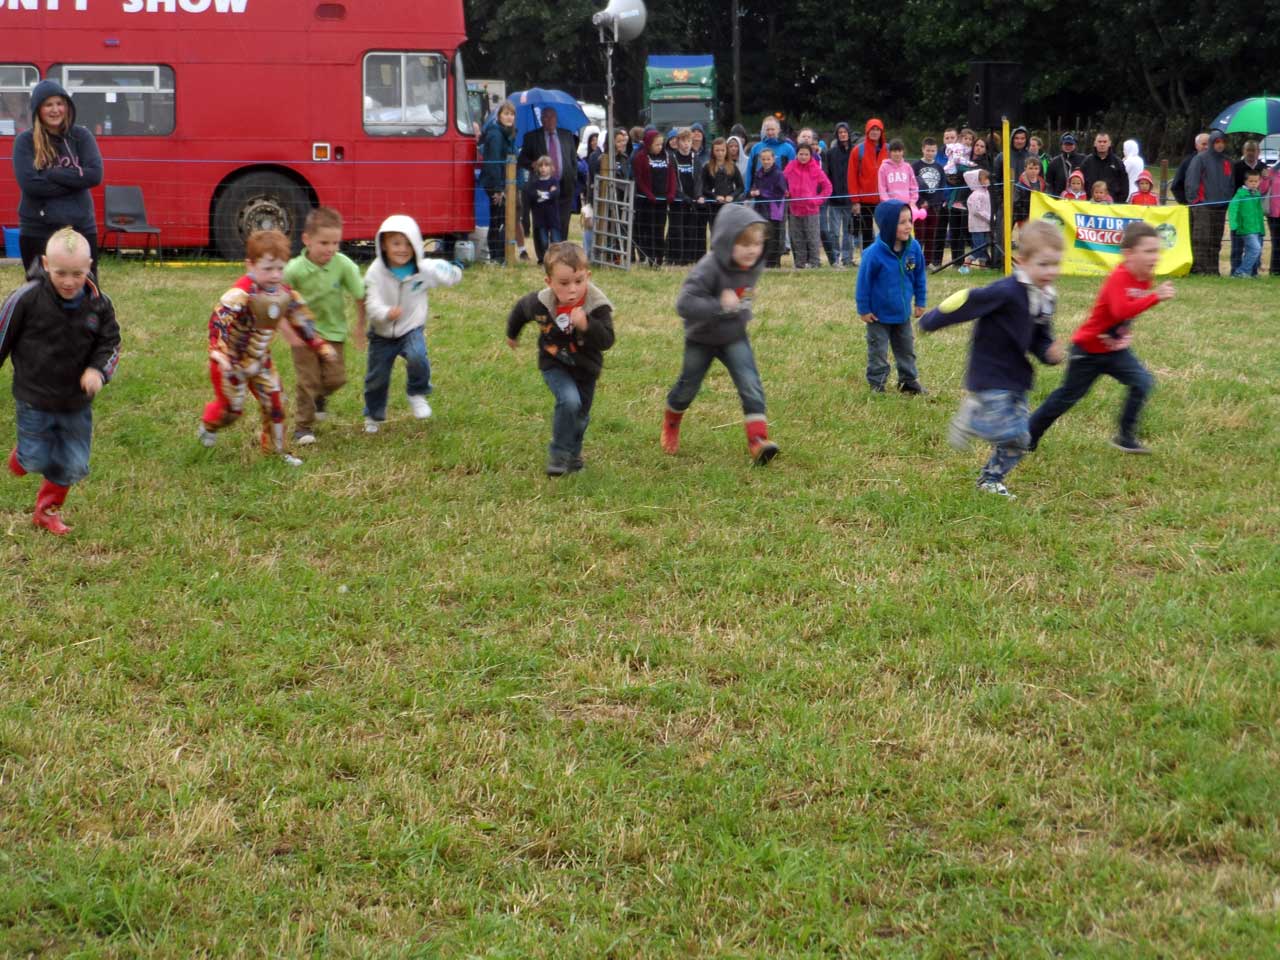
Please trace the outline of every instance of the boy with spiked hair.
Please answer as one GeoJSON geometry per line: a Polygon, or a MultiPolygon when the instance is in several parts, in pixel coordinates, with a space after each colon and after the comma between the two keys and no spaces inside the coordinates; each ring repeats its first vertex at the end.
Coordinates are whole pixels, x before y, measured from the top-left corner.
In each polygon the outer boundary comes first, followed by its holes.
{"type": "Polygon", "coordinates": [[[45,477],[37,495],[33,523],[59,536],[70,532],[59,513],[70,487],[88,475],[92,430],[92,400],[114,373],[119,359],[120,333],[111,301],[99,290],[90,275],[91,249],[87,238],[68,227],[51,235],[39,265],[32,268],[29,281],[8,297],[0,309],[0,365],[12,355],[14,368],[13,391],[15,401],[18,441],[7,460],[10,471],[18,477],[34,471],[45,477]]]}

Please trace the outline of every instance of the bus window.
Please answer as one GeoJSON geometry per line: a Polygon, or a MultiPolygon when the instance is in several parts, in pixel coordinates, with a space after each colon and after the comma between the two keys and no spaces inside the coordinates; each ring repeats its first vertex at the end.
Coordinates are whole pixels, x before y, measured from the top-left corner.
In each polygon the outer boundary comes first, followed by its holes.
{"type": "Polygon", "coordinates": [[[461,52],[457,51],[454,58],[454,70],[456,125],[459,133],[470,136],[478,134],[478,129],[473,126],[473,121],[477,125],[482,118],[481,114],[473,113],[467,87],[463,66],[461,52]]]}
{"type": "Polygon", "coordinates": [[[13,136],[31,127],[30,104],[30,91],[39,78],[38,70],[33,65],[19,64],[0,64],[0,136],[13,136]]]}
{"type": "Polygon", "coordinates": [[[173,133],[175,125],[175,84],[173,68],[161,65],[97,65],[59,64],[51,67],[48,76],[59,81],[75,100],[76,122],[89,128],[98,136],[166,136],[173,133]]]}
{"type": "Polygon", "coordinates": [[[366,54],[364,65],[363,121],[365,133],[377,136],[442,136],[447,128],[447,85],[448,69],[445,59],[437,54],[386,52],[366,54]]]}

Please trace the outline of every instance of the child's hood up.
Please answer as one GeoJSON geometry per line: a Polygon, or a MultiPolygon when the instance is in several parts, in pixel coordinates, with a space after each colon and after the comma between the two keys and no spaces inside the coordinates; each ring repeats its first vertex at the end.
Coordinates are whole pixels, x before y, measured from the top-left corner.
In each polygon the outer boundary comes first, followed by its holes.
{"type": "Polygon", "coordinates": [[[754,278],[763,268],[764,258],[762,255],[753,268],[745,271],[735,265],[732,258],[735,241],[740,234],[753,224],[764,224],[764,219],[749,206],[738,204],[727,204],[721,208],[714,221],[711,232],[710,247],[718,264],[723,270],[740,274],[749,273],[754,278]]]}
{"type": "Polygon", "coordinates": [[[421,272],[425,261],[424,245],[421,232],[415,220],[407,215],[398,214],[387,217],[380,226],[375,239],[379,260],[385,267],[390,268],[391,264],[387,262],[382,242],[383,235],[391,233],[401,233],[409,239],[415,254],[415,264],[421,272]]]}
{"type": "Polygon", "coordinates": [[[875,208],[874,219],[879,230],[879,240],[887,245],[892,251],[896,242],[896,237],[901,211],[908,206],[902,201],[895,199],[880,201],[875,208]]]}
{"type": "Polygon", "coordinates": [[[963,177],[966,186],[972,189],[977,189],[984,186],[979,181],[980,175],[986,171],[982,168],[974,168],[964,172],[963,177]]]}

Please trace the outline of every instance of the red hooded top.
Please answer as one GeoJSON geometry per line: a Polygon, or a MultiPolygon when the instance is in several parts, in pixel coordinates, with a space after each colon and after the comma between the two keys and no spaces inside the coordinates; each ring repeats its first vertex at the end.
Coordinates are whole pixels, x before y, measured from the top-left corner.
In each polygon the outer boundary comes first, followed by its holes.
{"type": "Polygon", "coordinates": [[[876,118],[870,118],[866,123],[864,134],[868,135],[873,126],[880,129],[880,139],[873,144],[868,136],[855,148],[849,160],[848,173],[849,190],[852,195],[852,202],[873,205],[877,204],[880,199],[878,176],[880,165],[890,156],[885,139],[883,122],[876,118]]]}

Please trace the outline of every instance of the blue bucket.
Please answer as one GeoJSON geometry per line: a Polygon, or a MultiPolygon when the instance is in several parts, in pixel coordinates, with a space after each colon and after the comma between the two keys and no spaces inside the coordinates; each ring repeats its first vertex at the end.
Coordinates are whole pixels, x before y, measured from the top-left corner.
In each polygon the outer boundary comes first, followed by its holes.
{"type": "Polygon", "coordinates": [[[4,228],[4,246],[6,258],[19,259],[21,255],[19,241],[19,230],[15,228],[4,228]]]}

